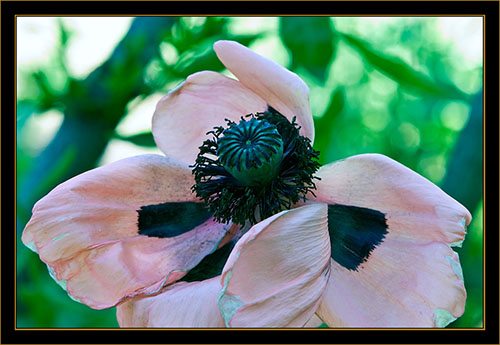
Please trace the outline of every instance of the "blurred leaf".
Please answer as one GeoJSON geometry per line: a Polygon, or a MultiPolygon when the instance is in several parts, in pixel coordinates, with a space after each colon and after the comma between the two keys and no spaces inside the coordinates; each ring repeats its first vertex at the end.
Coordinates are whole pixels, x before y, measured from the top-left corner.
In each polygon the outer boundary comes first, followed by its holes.
{"type": "Polygon", "coordinates": [[[66,77],[70,76],[67,68],[66,56],[68,44],[74,34],[74,32],[68,29],[64,23],[63,18],[57,18],[57,22],[59,33],[59,38],[60,44],[57,51],[56,59],[58,63],[58,67],[63,71],[66,77]]]}
{"type": "Polygon", "coordinates": [[[345,92],[343,87],[338,87],[331,95],[329,104],[322,117],[319,118],[315,117],[314,120],[316,132],[314,146],[315,149],[320,151],[320,164],[326,164],[330,162],[328,150],[330,149],[330,145],[333,136],[336,130],[336,122],[344,107],[345,101],[345,92]]]}
{"type": "Polygon", "coordinates": [[[228,18],[224,17],[207,17],[201,31],[200,36],[205,37],[210,37],[218,35],[226,32],[226,26],[228,22],[228,18]]]}
{"type": "Polygon", "coordinates": [[[261,36],[261,34],[232,34],[227,32],[226,27],[228,21],[227,18],[213,17],[207,17],[203,25],[191,28],[187,25],[189,21],[183,20],[178,21],[174,26],[171,32],[167,37],[167,41],[174,46],[179,54],[178,60],[174,66],[170,66],[161,59],[165,80],[180,79],[184,79],[191,74],[205,70],[218,71],[222,70],[224,66],[217,57],[213,48],[214,43],[219,40],[233,40],[247,46],[253,41],[261,36]]]}
{"type": "Polygon", "coordinates": [[[303,67],[321,82],[325,82],[329,64],[335,54],[336,44],[336,40],[333,30],[333,23],[329,17],[280,17],[280,24],[279,28],[280,36],[284,44],[289,50],[292,56],[292,68],[303,67]]]}
{"type": "Polygon", "coordinates": [[[172,71],[176,77],[183,79],[192,74],[204,70],[220,71],[224,67],[217,57],[212,47],[215,40],[206,40],[203,42],[194,46],[189,50],[184,52],[179,58],[177,63],[173,66],[172,71]]]}
{"type": "Polygon", "coordinates": [[[146,133],[142,133],[130,136],[125,137],[117,134],[115,136],[116,138],[121,140],[128,141],[136,145],[148,147],[156,147],[156,144],[154,140],[153,136],[151,132],[144,132],[146,133]]]}
{"type": "Polygon", "coordinates": [[[62,19],[61,17],[57,18],[57,22],[59,33],[61,46],[64,47],[67,45],[74,33],[67,28],[62,19]]]}
{"type": "Polygon", "coordinates": [[[237,35],[228,35],[226,38],[220,37],[220,39],[224,39],[236,41],[243,45],[247,46],[249,45],[255,40],[261,37],[263,35],[260,33],[256,34],[252,34],[244,35],[245,34],[237,35]]]}
{"type": "Polygon", "coordinates": [[[30,191],[35,194],[42,194],[46,190],[50,189],[54,185],[56,185],[59,181],[60,176],[70,169],[71,166],[75,164],[75,162],[78,158],[77,153],[78,152],[77,145],[67,145],[64,150],[57,158],[57,159],[53,164],[50,170],[48,170],[44,178],[39,180],[38,184],[34,190],[30,191]]]}
{"type": "Polygon", "coordinates": [[[45,73],[46,72],[39,70],[41,71],[34,72],[32,75],[40,92],[40,96],[38,102],[39,102],[39,106],[42,111],[48,110],[48,109],[52,108],[57,99],[57,96],[53,88],[50,84],[49,79],[45,73]]]}
{"type": "MultiPolygon", "coordinates": [[[[66,52],[67,44],[71,36],[71,32],[66,29],[61,18],[57,18],[57,23],[59,31],[59,35],[60,43],[57,47],[55,57],[49,63],[40,69],[30,73],[24,70],[20,70],[21,74],[25,74],[30,83],[34,83],[38,92],[36,100],[32,99],[30,100],[36,103],[40,113],[55,107],[61,107],[60,101],[62,100],[62,96],[67,92],[68,77],[69,75],[66,66],[66,52]]],[[[32,96],[31,98],[36,98],[32,96]]]]}
{"type": "Polygon", "coordinates": [[[191,50],[193,45],[197,44],[205,39],[220,35],[227,36],[226,27],[228,21],[227,18],[215,17],[207,17],[202,25],[193,27],[189,25],[193,18],[183,18],[175,23],[168,37],[169,41],[175,46],[180,53],[191,50]]]}
{"type": "MultiPolygon", "coordinates": [[[[22,100],[17,102],[16,107],[16,126],[18,137],[27,120],[34,114],[41,112],[39,108],[39,103],[33,100],[22,100]]],[[[17,139],[19,140],[19,136],[17,139]]]]}
{"type": "Polygon", "coordinates": [[[447,169],[447,173],[441,185],[441,187],[444,191],[457,200],[470,210],[475,210],[482,198],[483,188],[483,139],[482,135],[483,127],[483,102],[482,91],[475,96],[471,107],[469,121],[461,133],[449,161],[447,169]],[[469,187],[464,189],[464,184],[469,187]]]}
{"type": "MultiPolygon", "coordinates": [[[[192,46],[190,50],[188,50],[181,54],[178,61],[173,68],[169,69],[175,77],[183,79],[194,73],[205,70],[218,71],[222,70],[224,66],[218,58],[213,48],[213,44],[218,40],[227,39],[233,40],[247,46],[261,35],[253,35],[236,35],[228,37],[226,36],[216,36],[212,37],[192,46]]],[[[168,65],[163,67],[168,69],[168,65]]]]}
{"type": "Polygon", "coordinates": [[[342,33],[340,35],[345,42],[350,46],[356,49],[366,61],[372,66],[385,74],[397,82],[402,86],[426,96],[430,95],[438,97],[464,100],[468,100],[468,96],[452,85],[433,80],[424,74],[415,70],[399,58],[387,55],[377,51],[367,42],[348,34],[342,33]]]}

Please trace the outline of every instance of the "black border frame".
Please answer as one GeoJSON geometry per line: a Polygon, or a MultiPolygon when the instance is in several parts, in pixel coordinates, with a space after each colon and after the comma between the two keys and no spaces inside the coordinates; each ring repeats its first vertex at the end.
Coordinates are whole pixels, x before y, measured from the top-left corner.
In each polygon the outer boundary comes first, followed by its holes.
{"type": "Polygon", "coordinates": [[[498,80],[499,1],[401,1],[355,1],[351,2],[335,1],[286,2],[189,2],[151,1],[135,2],[53,1],[49,2],[35,1],[1,1],[1,46],[4,53],[1,60],[2,74],[2,151],[2,236],[1,249],[3,286],[1,290],[2,300],[2,322],[1,343],[172,343],[263,343],[422,343],[499,343],[498,300],[498,231],[498,216],[496,207],[498,199],[498,147],[498,80]],[[484,144],[485,228],[489,229],[487,234],[485,291],[488,296],[484,329],[474,330],[449,329],[443,330],[317,330],[266,330],[262,329],[228,330],[94,330],[16,330],[13,320],[14,268],[12,244],[15,239],[15,143],[13,139],[15,131],[15,92],[15,64],[13,51],[15,47],[14,26],[15,15],[73,15],[285,15],[409,15],[485,15],[486,34],[485,65],[485,140],[484,144]]]}

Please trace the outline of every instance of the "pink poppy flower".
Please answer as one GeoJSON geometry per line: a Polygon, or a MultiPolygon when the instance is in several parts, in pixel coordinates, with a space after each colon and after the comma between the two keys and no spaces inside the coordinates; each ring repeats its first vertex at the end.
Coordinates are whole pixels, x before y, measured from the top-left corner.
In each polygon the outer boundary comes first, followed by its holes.
{"type": "Polygon", "coordinates": [[[157,144],[166,156],[145,155],[128,158],[81,174],[58,186],[34,206],[33,215],[23,233],[22,242],[36,252],[48,266],[51,276],[76,300],[98,309],[117,306],[118,323],[123,327],[310,327],[321,321],[332,327],[443,327],[463,314],[466,296],[459,258],[450,247],[462,242],[472,217],[466,209],[425,178],[387,157],[377,154],[363,154],[320,167],[316,161],[318,153],[312,149],[314,130],[307,85],[295,74],[235,42],[219,41],[213,46],[219,58],[238,80],[208,70],[194,74],[160,101],[153,117],[152,131],[157,144]]]}

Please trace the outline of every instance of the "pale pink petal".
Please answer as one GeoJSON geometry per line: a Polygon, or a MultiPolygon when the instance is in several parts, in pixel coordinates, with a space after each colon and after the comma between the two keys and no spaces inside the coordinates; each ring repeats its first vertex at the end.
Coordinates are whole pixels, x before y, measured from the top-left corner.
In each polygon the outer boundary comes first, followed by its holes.
{"type": "Polygon", "coordinates": [[[221,280],[225,288],[218,302],[226,324],[230,327],[303,327],[315,313],[328,278],[330,250],[327,227],[327,205],[315,203],[279,213],[253,226],[237,243],[224,267],[221,280]]]}
{"type": "Polygon", "coordinates": [[[317,174],[322,179],[316,182],[317,190],[314,192],[318,201],[330,204],[342,204],[368,208],[380,211],[385,214],[388,226],[388,231],[402,240],[429,242],[427,241],[439,241],[448,243],[452,245],[459,245],[465,236],[465,227],[471,222],[471,215],[468,210],[428,180],[397,162],[385,156],[377,154],[364,154],[355,156],[321,167],[317,174]]]}
{"type": "Polygon", "coordinates": [[[121,327],[132,327],[165,328],[181,327],[198,328],[224,328],[225,326],[217,304],[217,299],[222,287],[220,283],[220,275],[213,278],[199,282],[179,282],[167,287],[160,293],[154,296],[136,297],[125,302],[117,306],[117,316],[118,322],[121,327]]]}
{"type": "Polygon", "coordinates": [[[316,183],[317,201],[333,204],[339,204],[370,208],[384,213],[389,231],[367,258],[356,270],[348,270],[332,259],[329,283],[317,313],[330,327],[443,327],[463,313],[466,296],[460,264],[456,255],[450,247],[463,240],[466,226],[471,220],[470,212],[429,181],[402,165],[385,156],[372,154],[351,157],[321,168],[317,175],[322,179],[316,183]]]}
{"type": "Polygon", "coordinates": [[[243,84],[261,97],[271,106],[290,119],[296,115],[298,124],[302,126],[300,134],[314,140],[314,125],[311,111],[309,103],[309,87],[296,74],[286,69],[273,61],[263,57],[244,46],[234,41],[219,41],[214,44],[214,49],[217,55],[222,62],[238,79],[243,84]]]}
{"type": "Polygon", "coordinates": [[[34,206],[33,215],[26,227],[22,237],[23,243],[38,252],[42,261],[48,265],[52,276],[65,288],[71,297],[97,309],[113,306],[124,298],[142,293],[155,293],[163,286],[178,279],[216,248],[230,226],[217,223],[209,219],[192,230],[175,237],[164,238],[150,237],[138,234],[138,211],[141,206],[170,202],[197,201],[189,189],[194,182],[190,170],[184,165],[158,155],[144,155],[124,159],[79,175],[58,186],[34,206]]]}
{"type": "Polygon", "coordinates": [[[443,327],[463,314],[466,296],[461,269],[456,253],[446,244],[437,242],[429,242],[425,244],[401,241],[389,235],[382,244],[374,250],[368,260],[359,267],[358,271],[348,270],[332,260],[330,278],[317,314],[329,327],[349,327],[372,328],[399,327],[443,327]]]}
{"type": "Polygon", "coordinates": [[[243,116],[252,113],[262,112],[267,109],[266,102],[239,82],[215,72],[203,71],[189,76],[181,85],[167,94],[157,105],[152,122],[152,131],[157,145],[168,157],[172,157],[188,164],[194,164],[195,160],[203,141],[213,137],[205,133],[217,126],[226,126],[226,118],[236,122],[243,116]]]}

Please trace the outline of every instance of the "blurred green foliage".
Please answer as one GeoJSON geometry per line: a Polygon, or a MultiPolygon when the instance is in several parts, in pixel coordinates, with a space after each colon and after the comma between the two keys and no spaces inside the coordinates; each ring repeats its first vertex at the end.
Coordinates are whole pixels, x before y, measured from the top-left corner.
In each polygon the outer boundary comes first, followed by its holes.
{"type": "Polygon", "coordinates": [[[465,314],[449,327],[483,327],[482,122],[482,64],[459,69],[461,58],[450,42],[436,36],[438,18],[393,18],[380,25],[374,34],[362,18],[299,17],[265,18],[141,17],[133,20],[129,30],[104,62],[84,79],[72,76],[67,67],[67,50],[76,33],[67,28],[64,21],[57,17],[58,43],[50,63],[28,68],[19,67],[18,76],[24,83],[17,96],[17,327],[117,327],[114,309],[97,311],[71,300],[50,277],[45,265],[20,242],[20,235],[31,214],[30,210],[35,202],[62,181],[98,165],[111,139],[131,143],[140,147],[155,147],[150,131],[125,136],[115,129],[125,119],[132,103],[144,100],[154,93],[165,93],[192,73],[203,70],[223,71],[223,67],[211,47],[219,39],[235,40],[253,48],[257,47],[277,61],[289,63],[287,67],[303,78],[311,88],[311,105],[315,118],[316,136],[315,147],[321,151],[321,163],[324,164],[359,153],[378,152],[389,156],[428,178],[465,205],[474,215],[463,248],[458,248],[463,268],[468,297],[465,314]],[[45,123],[36,119],[46,118],[50,114],[57,114],[63,120],[44,141],[33,136],[34,130],[40,137],[46,130],[45,123]]]}
{"type": "Polygon", "coordinates": [[[284,18],[278,22],[280,23],[279,31],[280,37],[283,43],[289,50],[292,56],[292,62],[289,68],[293,70],[302,65],[309,73],[317,78],[320,82],[324,83],[327,77],[327,73],[335,53],[337,45],[336,38],[333,28],[333,23],[329,17],[304,17],[300,18],[284,18]],[[303,28],[314,28],[312,31],[303,28]]]}

